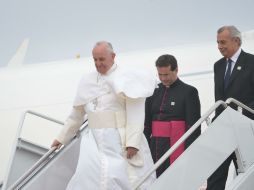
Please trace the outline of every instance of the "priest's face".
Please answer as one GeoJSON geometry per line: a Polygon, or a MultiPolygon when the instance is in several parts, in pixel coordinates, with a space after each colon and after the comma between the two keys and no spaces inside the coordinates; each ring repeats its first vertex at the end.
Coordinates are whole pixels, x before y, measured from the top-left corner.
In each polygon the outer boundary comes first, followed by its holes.
{"type": "Polygon", "coordinates": [[[171,66],[166,66],[164,67],[157,67],[158,74],[159,78],[163,85],[166,85],[164,86],[168,87],[175,82],[177,78],[178,68],[177,68],[173,71],[171,70],[171,66]]]}
{"type": "Polygon", "coordinates": [[[114,63],[115,54],[111,51],[110,50],[106,44],[100,44],[100,45],[95,46],[92,52],[95,65],[96,68],[98,72],[102,74],[106,74],[109,69],[111,68],[114,63]]]}

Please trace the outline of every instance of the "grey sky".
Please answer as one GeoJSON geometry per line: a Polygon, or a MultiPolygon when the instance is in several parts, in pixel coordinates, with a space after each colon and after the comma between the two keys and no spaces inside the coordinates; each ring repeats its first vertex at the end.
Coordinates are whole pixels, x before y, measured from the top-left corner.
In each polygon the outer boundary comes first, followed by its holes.
{"type": "Polygon", "coordinates": [[[91,49],[94,43],[99,40],[106,40],[111,41],[116,51],[121,52],[172,46],[177,44],[194,43],[211,40],[215,40],[217,28],[223,25],[234,24],[242,31],[254,29],[254,22],[250,19],[254,17],[254,0],[215,0],[211,1],[205,0],[130,0],[126,1],[118,0],[45,0],[41,1],[35,0],[0,0],[0,50],[1,54],[0,59],[0,66],[5,66],[25,37],[30,38],[30,43],[25,63],[34,63],[74,58],[78,53],[82,56],[90,56],[91,49]]]}

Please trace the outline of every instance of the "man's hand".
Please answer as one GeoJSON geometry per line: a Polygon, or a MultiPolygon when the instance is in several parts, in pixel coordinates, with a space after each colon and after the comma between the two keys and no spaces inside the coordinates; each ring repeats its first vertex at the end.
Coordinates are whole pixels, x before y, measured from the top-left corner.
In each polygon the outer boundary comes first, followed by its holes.
{"type": "Polygon", "coordinates": [[[57,147],[58,150],[62,145],[63,144],[58,141],[58,140],[55,139],[51,145],[51,148],[56,147],[57,147]]]}
{"type": "Polygon", "coordinates": [[[138,151],[139,150],[133,147],[128,147],[126,148],[127,152],[127,158],[130,159],[136,154],[137,154],[138,151]]]}

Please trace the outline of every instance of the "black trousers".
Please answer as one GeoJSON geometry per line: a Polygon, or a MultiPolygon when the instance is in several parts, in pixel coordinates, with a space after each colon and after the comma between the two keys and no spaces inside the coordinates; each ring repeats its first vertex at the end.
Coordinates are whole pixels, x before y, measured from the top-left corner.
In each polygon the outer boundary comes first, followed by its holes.
{"type": "Polygon", "coordinates": [[[237,168],[236,157],[235,153],[232,153],[219,167],[208,179],[207,184],[207,190],[223,190],[225,189],[226,181],[227,180],[229,167],[232,160],[234,161],[235,168],[237,168]]]}

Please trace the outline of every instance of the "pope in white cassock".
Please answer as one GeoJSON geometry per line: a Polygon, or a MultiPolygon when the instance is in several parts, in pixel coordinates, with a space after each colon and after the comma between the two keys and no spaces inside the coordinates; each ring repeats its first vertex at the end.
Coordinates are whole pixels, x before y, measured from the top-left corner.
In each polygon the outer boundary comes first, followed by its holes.
{"type": "MultiPolygon", "coordinates": [[[[69,183],[67,189],[74,190],[88,189],[95,190],[130,190],[136,181],[148,171],[152,167],[153,163],[147,142],[143,134],[144,120],[144,108],[145,98],[152,95],[157,81],[147,73],[139,71],[128,72],[120,68],[114,61],[115,55],[112,46],[109,42],[103,41],[97,43],[93,49],[92,53],[97,71],[89,74],[82,78],[79,85],[72,112],[65,122],[64,128],[53,143],[52,146],[60,146],[69,142],[74,136],[84,121],[84,115],[87,114],[89,130],[83,135],[81,143],[79,159],[76,171],[69,183]]],[[[139,189],[146,189],[155,179],[155,175],[151,175],[143,184],[139,189]]]]}

